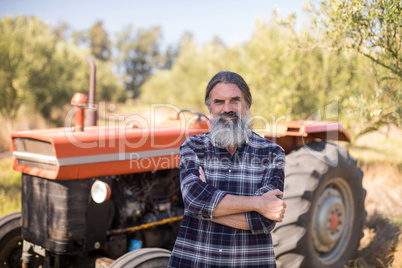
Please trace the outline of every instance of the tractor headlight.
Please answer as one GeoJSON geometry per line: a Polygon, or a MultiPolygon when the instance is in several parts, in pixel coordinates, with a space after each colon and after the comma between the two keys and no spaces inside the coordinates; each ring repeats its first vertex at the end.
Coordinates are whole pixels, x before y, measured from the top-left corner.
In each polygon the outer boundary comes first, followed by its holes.
{"type": "Polygon", "coordinates": [[[94,201],[99,204],[109,199],[111,194],[111,190],[108,184],[104,182],[97,180],[96,180],[92,186],[91,189],[91,196],[94,201]]]}

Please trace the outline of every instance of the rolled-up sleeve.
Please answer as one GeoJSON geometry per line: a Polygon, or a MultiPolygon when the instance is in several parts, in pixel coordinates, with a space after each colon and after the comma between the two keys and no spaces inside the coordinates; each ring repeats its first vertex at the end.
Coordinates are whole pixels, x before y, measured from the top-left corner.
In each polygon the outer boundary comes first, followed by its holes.
{"type": "MultiPolygon", "coordinates": [[[[270,155],[270,160],[267,164],[267,169],[264,177],[262,186],[253,194],[256,196],[260,196],[269,191],[277,189],[283,191],[284,187],[284,177],[285,155],[284,150],[279,146],[277,146],[270,155]]],[[[268,233],[272,231],[276,225],[276,221],[271,220],[264,217],[260,214],[256,212],[253,211],[245,213],[246,220],[251,232],[254,234],[268,233]]]]}
{"type": "Polygon", "coordinates": [[[191,137],[186,139],[180,148],[180,181],[182,194],[185,207],[185,214],[192,216],[201,216],[207,218],[213,219],[213,212],[215,208],[221,200],[226,194],[226,192],[219,190],[212,186],[202,181],[199,176],[200,159],[195,151],[196,140],[192,140],[191,137]]]}

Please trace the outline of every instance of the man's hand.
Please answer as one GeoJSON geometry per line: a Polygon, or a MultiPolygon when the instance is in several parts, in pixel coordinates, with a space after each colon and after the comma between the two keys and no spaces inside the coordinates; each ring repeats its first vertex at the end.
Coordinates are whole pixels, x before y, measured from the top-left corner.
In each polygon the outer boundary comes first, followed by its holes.
{"type": "Polygon", "coordinates": [[[280,190],[276,189],[275,189],[264,194],[260,197],[258,205],[258,212],[264,217],[278,222],[282,222],[284,217],[285,212],[286,204],[283,200],[280,199],[276,196],[282,196],[283,194],[280,190]]]}

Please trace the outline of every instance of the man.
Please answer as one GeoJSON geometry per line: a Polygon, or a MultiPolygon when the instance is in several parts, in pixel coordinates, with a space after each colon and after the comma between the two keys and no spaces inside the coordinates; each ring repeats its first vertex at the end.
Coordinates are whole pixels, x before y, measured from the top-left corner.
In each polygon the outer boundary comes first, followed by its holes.
{"type": "Polygon", "coordinates": [[[276,222],[281,222],[284,216],[286,204],[281,200],[284,182],[284,150],[274,143],[255,134],[251,129],[249,109],[252,103],[249,87],[240,75],[230,72],[220,72],[212,78],[207,87],[205,101],[212,115],[211,132],[187,138],[180,147],[180,175],[181,187],[185,208],[184,216],[168,267],[276,267],[270,231],[274,228],[276,222]]]}

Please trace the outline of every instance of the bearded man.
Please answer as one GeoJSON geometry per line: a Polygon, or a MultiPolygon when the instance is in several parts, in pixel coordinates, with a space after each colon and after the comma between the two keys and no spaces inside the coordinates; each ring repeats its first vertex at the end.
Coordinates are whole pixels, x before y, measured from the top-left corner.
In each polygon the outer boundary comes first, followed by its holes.
{"type": "Polygon", "coordinates": [[[168,267],[276,267],[271,233],[276,223],[283,220],[286,205],[281,199],[284,183],[284,151],[280,146],[254,133],[251,128],[251,120],[249,110],[252,103],[251,93],[247,84],[240,75],[232,72],[220,72],[211,79],[206,89],[205,102],[212,116],[210,132],[187,138],[180,148],[180,175],[181,189],[185,206],[184,216],[168,267]]]}

